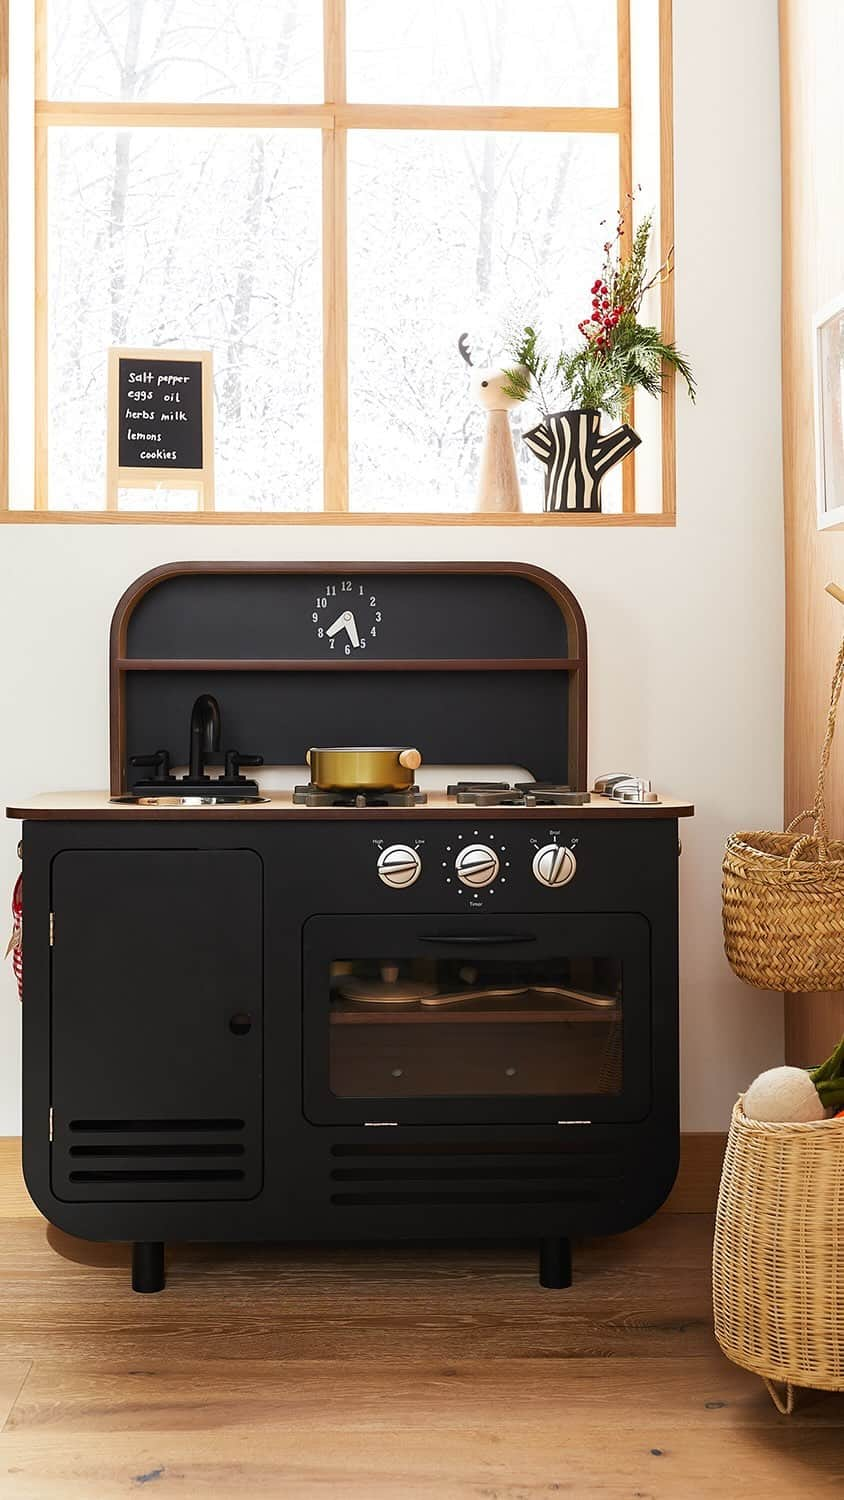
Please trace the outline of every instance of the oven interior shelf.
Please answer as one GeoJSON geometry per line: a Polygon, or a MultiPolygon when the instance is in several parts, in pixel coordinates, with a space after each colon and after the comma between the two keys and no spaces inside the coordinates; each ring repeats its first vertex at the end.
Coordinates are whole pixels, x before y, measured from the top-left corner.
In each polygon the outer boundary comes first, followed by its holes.
{"type": "Polygon", "coordinates": [[[621,1007],[579,1012],[533,1008],[529,1009],[469,1010],[460,1008],[394,1009],[373,1006],[372,1010],[337,1008],[330,1012],[331,1026],[366,1026],[421,1025],[425,1026],[463,1024],[523,1025],[528,1024],[568,1024],[607,1025],[617,1023],[621,1018],[621,1007]]]}

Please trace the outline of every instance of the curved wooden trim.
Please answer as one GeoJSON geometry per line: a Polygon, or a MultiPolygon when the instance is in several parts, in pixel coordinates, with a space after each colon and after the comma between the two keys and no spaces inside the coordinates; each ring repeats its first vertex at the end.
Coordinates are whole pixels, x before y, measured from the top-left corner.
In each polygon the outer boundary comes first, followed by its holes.
{"type": "Polygon", "coordinates": [[[112,620],[110,644],[113,655],[125,656],[125,638],[129,620],[136,606],[151,588],[170,578],[192,575],[267,574],[272,575],[347,573],[352,575],[367,573],[398,574],[480,574],[522,577],[534,582],[554,598],[569,625],[574,627],[578,650],[569,653],[574,657],[584,657],[586,649],[586,623],[580,604],[569,587],[549,571],[532,564],[500,562],[445,561],[441,562],[309,561],[296,562],[276,561],[250,561],[184,560],[160,565],[139,576],[124,592],[117,604],[112,620]],[[115,652],[117,643],[124,649],[115,652]]]}
{"type": "Polygon", "coordinates": [[[531,564],[508,562],[446,562],[226,561],[206,560],[171,562],[147,571],[126,588],[115,609],[110,626],[110,775],[112,796],[125,790],[125,687],[128,625],[138,604],[153,588],[170,579],[187,576],[268,575],[378,574],[387,575],[462,575],[507,576],[523,578],[544,590],[554,601],[566,624],[570,677],[568,771],[578,790],[587,786],[587,632],[585,618],[578,599],[567,585],[547,570],[531,564]]]}

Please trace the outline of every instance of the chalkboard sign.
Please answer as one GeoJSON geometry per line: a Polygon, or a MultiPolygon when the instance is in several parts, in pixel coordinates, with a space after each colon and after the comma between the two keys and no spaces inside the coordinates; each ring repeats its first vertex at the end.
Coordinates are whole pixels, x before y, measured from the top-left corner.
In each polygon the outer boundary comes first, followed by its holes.
{"type": "Polygon", "coordinates": [[[120,487],[189,488],[198,491],[201,508],[213,508],[212,391],[211,352],[125,349],[114,348],[109,351],[109,449],[107,505],[116,509],[120,487]]]}

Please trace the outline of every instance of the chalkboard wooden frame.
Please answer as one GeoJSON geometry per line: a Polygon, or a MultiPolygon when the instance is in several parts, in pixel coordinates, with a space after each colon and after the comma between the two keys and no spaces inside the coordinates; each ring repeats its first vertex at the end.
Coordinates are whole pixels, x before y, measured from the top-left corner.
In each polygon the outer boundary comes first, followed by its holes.
{"type": "Polygon", "coordinates": [[[123,488],[155,488],[158,484],[173,490],[185,489],[198,491],[200,511],[214,511],[213,358],[211,351],[161,348],[111,347],[108,351],[108,415],[106,509],[112,511],[118,510],[118,489],[123,488]],[[124,358],[153,363],[191,363],[200,365],[202,374],[201,420],[202,466],[198,468],[181,468],[166,466],[121,466],[119,459],[119,438],[121,425],[119,367],[124,358]]]}

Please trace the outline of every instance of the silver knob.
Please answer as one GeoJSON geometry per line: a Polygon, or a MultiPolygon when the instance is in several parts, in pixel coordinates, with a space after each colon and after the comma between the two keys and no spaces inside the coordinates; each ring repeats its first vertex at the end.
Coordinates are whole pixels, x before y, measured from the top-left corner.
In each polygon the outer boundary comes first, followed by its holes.
{"type": "Polygon", "coordinates": [[[394,888],[404,888],[413,885],[421,873],[422,862],[418,852],[406,845],[397,844],[386,847],[379,855],[377,863],[377,872],[380,879],[385,885],[394,888]]]}
{"type": "Polygon", "coordinates": [[[538,882],[545,887],[559,887],[568,883],[573,877],[576,871],[576,859],[570,849],[556,844],[549,844],[539,849],[534,856],[532,863],[533,874],[538,882]]]}
{"type": "Polygon", "coordinates": [[[460,850],[455,863],[456,873],[462,884],[474,888],[481,888],[490,885],[497,877],[500,867],[499,859],[495,851],[486,846],[471,844],[460,850]]]}

